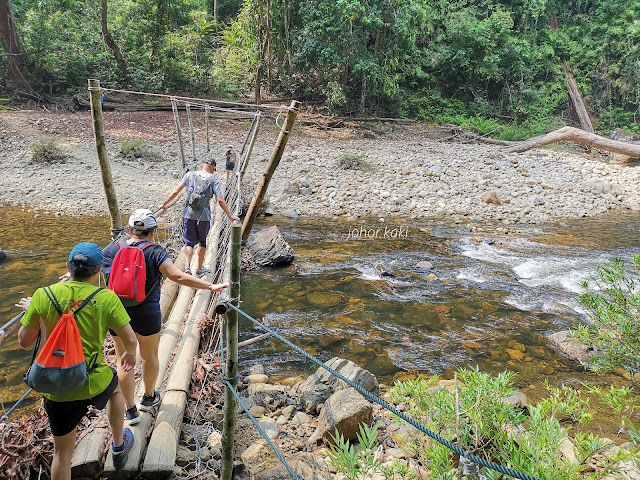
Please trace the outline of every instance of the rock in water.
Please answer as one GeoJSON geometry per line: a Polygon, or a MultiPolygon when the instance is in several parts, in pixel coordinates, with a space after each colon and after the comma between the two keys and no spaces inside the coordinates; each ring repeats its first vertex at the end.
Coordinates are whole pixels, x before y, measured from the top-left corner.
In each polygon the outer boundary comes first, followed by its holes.
{"type": "Polygon", "coordinates": [[[4,250],[0,249],[0,261],[2,261],[6,259],[7,257],[6,252],[4,250]]]}
{"type": "Polygon", "coordinates": [[[247,243],[247,249],[251,251],[255,263],[260,266],[275,266],[288,265],[294,260],[294,253],[292,249],[284,239],[276,226],[272,226],[265,229],[261,230],[250,237],[247,243]]]}

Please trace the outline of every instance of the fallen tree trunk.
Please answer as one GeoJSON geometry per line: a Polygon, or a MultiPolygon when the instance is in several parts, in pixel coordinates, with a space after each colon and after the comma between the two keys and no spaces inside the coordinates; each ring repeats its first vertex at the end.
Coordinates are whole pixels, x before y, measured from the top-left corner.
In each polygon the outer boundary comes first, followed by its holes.
{"type": "Polygon", "coordinates": [[[531,149],[561,141],[570,141],[582,144],[591,147],[633,157],[640,157],[640,145],[613,140],[596,134],[572,127],[564,127],[552,132],[517,143],[512,146],[505,149],[508,153],[521,153],[531,149]]]}

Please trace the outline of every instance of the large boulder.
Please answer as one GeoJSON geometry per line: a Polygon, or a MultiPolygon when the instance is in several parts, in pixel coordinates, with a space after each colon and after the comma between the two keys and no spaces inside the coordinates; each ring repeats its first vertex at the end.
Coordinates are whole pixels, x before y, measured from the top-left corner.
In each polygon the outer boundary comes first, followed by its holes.
{"type": "Polygon", "coordinates": [[[355,388],[349,387],[350,388],[340,390],[335,393],[326,401],[318,419],[318,426],[315,432],[309,439],[309,443],[312,444],[322,439],[326,442],[333,442],[336,432],[340,434],[346,439],[354,439],[356,438],[362,424],[371,425],[373,407],[355,388]]]}
{"type": "MultiPolygon", "coordinates": [[[[291,396],[297,399],[302,408],[308,413],[315,414],[319,405],[324,403],[332,394],[340,390],[348,388],[347,384],[333,375],[325,369],[321,367],[304,381],[294,387],[291,392],[291,396]]],[[[379,392],[379,386],[376,377],[370,372],[358,366],[354,363],[348,360],[335,357],[326,362],[327,366],[338,372],[347,379],[352,381],[371,393],[377,395],[379,392]]]]}
{"type": "Polygon", "coordinates": [[[288,265],[294,260],[294,253],[292,249],[284,239],[276,226],[272,226],[259,231],[251,236],[248,241],[246,247],[251,252],[254,262],[259,266],[275,266],[288,265]]]}

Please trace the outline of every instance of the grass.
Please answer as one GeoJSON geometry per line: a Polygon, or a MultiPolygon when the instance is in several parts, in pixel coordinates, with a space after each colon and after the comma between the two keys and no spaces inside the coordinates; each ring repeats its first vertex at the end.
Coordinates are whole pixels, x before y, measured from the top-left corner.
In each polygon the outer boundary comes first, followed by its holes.
{"type": "Polygon", "coordinates": [[[152,161],[159,161],[163,160],[162,155],[149,145],[145,140],[134,138],[122,138],[121,140],[120,157],[131,160],[138,159],[152,161]]]}
{"type": "Polygon", "coordinates": [[[32,158],[32,163],[65,163],[70,156],[70,155],[65,149],[58,145],[58,141],[56,137],[46,137],[31,144],[31,148],[33,153],[32,158]]]}
{"type": "Polygon", "coordinates": [[[369,172],[374,170],[373,166],[365,160],[363,154],[343,154],[337,161],[337,167],[347,170],[356,170],[369,172]]]}

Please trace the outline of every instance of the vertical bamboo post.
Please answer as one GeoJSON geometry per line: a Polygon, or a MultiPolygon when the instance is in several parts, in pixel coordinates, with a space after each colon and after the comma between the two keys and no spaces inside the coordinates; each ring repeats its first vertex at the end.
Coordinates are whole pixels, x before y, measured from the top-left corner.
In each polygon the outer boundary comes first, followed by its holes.
{"type": "Polygon", "coordinates": [[[298,112],[300,108],[300,102],[293,100],[289,108],[286,119],[270,157],[269,161],[261,178],[244,220],[242,231],[242,240],[246,241],[249,236],[251,229],[259,210],[272,176],[279,163],[282,156],[291,130],[295,121],[298,112]]]}
{"type": "Polygon", "coordinates": [[[185,158],[183,141],[182,136],[182,131],[180,125],[179,115],[178,111],[177,102],[174,98],[171,98],[172,109],[174,116],[174,120],[176,128],[179,147],[180,155],[183,167],[183,169],[186,168],[186,163],[185,158]]]}
{"type": "Polygon", "coordinates": [[[207,153],[209,153],[211,149],[210,146],[210,135],[209,130],[210,132],[209,125],[209,108],[208,104],[205,108],[205,119],[206,139],[206,143],[207,153]]]}
{"type": "Polygon", "coordinates": [[[111,235],[113,240],[122,231],[122,222],[112,178],[110,166],[107,155],[101,99],[101,92],[100,81],[97,79],[88,79],[88,88],[90,95],[90,102],[93,121],[93,125],[94,137],[97,150],[98,158],[101,170],[103,183],[111,218],[111,235]]]}
{"type": "Polygon", "coordinates": [[[192,118],[191,109],[189,104],[186,104],[186,110],[190,132],[192,149],[193,162],[195,163],[197,161],[196,152],[195,140],[195,136],[192,118]]]}
{"type": "MultiPolygon", "coordinates": [[[[222,455],[221,480],[231,480],[233,471],[233,450],[235,423],[235,414],[237,407],[237,402],[230,388],[226,387],[225,392],[224,415],[222,437],[222,455]]],[[[225,332],[227,353],[225,375],[229,383],[233,386],[237,384],[238,368],[238,313],[232,309],[228,309],[226,313],[225,332]]],[[[230,280],[230,302],[237,307],[240,290],[241,246],[241,224],[232,224],[231,241],[230,280]]]]}
{"type": "Polygon", "coordinates": [[[246,153],[243,155],[243,159],[241,167],[240,175],[244,176],[248,163],[248,159],[250,158],[257,136],[259,128],[261,116],[259,111],[255,119],[254,129],[252,133],[246,153]]]}

